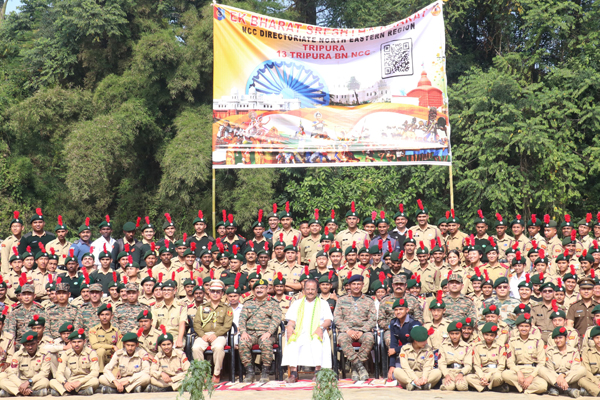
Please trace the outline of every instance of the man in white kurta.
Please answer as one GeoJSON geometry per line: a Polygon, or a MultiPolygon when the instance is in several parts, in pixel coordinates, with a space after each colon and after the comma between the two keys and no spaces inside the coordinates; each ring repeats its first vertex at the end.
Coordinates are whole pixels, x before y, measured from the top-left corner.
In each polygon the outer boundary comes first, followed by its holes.
{"type": "Polygon", "coordinates": [[[286,314],[285,318],[288,322],[286,330],[287,342],[283,352],[282,365],[290,366],[291,373],[286,382],[293,383],[298,380],[297,365],[312,367],[317,371],[321,368],[331,368],[332,362],[331,345],[327,331],[331,324],[333,317],[328,303],[317,296],[317,283],[313,278],[304,282],[304,297],[293,302],[286,314]]]}

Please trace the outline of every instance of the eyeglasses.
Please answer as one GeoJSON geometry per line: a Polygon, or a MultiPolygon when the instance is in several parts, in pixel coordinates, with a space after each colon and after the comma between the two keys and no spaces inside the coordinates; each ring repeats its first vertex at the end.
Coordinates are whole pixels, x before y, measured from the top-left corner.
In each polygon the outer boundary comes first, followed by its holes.
{"type": "Polygon", "coordinates": [[[543,290],[542,293],[554,293],[554,291],[550,289],[548,290],[543,290]]]}
{"type": "Polygon", "coordinates": [[[221,290],[210,290],[210,293],[213,294],[220,294],[221,292],[221,290]]]}

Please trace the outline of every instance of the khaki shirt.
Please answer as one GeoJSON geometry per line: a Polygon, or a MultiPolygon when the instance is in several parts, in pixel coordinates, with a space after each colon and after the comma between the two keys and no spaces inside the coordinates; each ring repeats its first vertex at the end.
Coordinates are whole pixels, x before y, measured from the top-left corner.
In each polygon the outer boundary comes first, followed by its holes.
{"type": "Polygon", "coordinates": [[[34,384],[43,379],[48,379],[50,374],[50,366],[51,356],[42,352],[42,351],[39,347],[37,351],[33,356],[29,355],[23,346],[13,356],[10,365],[5,372],[7,373],[9,378],[13,376],[22,381],[30,379],[32,380],[34,384]]]}
{"type": "Polygon", "coordinates": [[[593,314],[591,312],[598,303],[592,299],[590,306],[589,308],[584,304],[583,299],[572,304],[567,313],[567,319],[574,322],[574,327],[578,332],[580,336],[583,336],[588,327],[595,325],[594,320],[593,314]]]}
{"type": "Polygon", "coordinates": [[[438,236],[442,240],[442,235],[440,230],[435,226],[429,224],[423,229],[418,225],[413,226],[409,230],[413,231],[413,237],[416,242],[418,247],[420,241],[424,242],[425,246],[430,246],[431,240],[435,240],[438,236]]]}
{"type": "Polygon", "coordinates": [[[581,366],[581,357],[577,349],[567,344],[566,348],[564,352],[559,351],[556,347],[547,349],[546,365],[545,365],[547,369],[558,374],[566,374],[574,367],[581,366]]]}
{"type": "Polygon", "coordinates": [[[15,351],[14,346],[14,338],[12,334],[4,331],[0,335],[0,348],[2,351],[2,355],[0,358],[0,371],[10,362],[15,351]]]}
{"type": "MultiPolygon", "coordinates": [[[[497,335],[495,341],[495,343],[504,347],[508,343],[510,336],[510,327],[503,320],[499,320],[497,324],[498,328],[497,335]]],[[[479,342],[485,344],[485,339],[484,341],[483,333],[479,330],[476,335],[479,337],[479,342]]],[[[480,326],[480,330],[481,329],[482,326],[480,326]]]]}
{"type": "Polygon", "coordinates": [[[441,346],[444,340],[446,340],[449,336],[447,329],[450,323],[451,322],[444,318],[443,317],[438,326],[434,326],[433,322],[427,323],[424,326],[428,331],[433,328],[434,332],[429,335],[427,342],[429,346],[433,349],[439,349],[441,346]]]}
{"type": "Polygon", "coordinates": [[[539,247],[545,250],[546,253],[549,258],[554,259],[564,252],[561,241],[556,235],[549,240],[544,239],[538,243],[539,247]]]}
{"type": "Polygon", "coordinates": [[[510,270],[506,264],[498,263],[500,264],[494,265],[496,266],[491,266],[488,264],[484,264],[484,265],[480,267],[482,270],[482,274],[484,269],[487,270],[490,279],[494,282],[499,278],[502,277],[508,277],[509,272],[510,270]]]}
{"type": "MultiPolygon", "coordinates": [[[[66,258],[69,254],[69,250],[72,243],[65,239],[65,243],[63,246],[58,239],[54,239],[46,244],[45,249],[50,255],[50,249],[54,247],[55,253],[58,257],[58,265],[63,265],[66,258]]],[[[111,250],[107,248],[108,252],[111,250]]]]}
{"type": "Polygon", "coordinates": [[[146,351],[138,347],[135,351],[132,356],[129,356],[124,348],[119,350],[114,354],[109,363],[105,365],[103,372],[109,383],[117,379],[113,374],[113,369],[118,368],[121,379],[129,377],[133,380],[142,375],[150,376],[150,360],[151,358],[146,351]]]}
{"type": "Polygon", "coordinates": [[[438,367],[445,378],[451,371],[459,372],[465,375],[471,372],[473,360],[471,346],[461,340],[456,347],[453,345],[450,340],[446,340],[442,345],[439,352],[439,356],[438,367]]]}
{"type": "Polygon", "coordinates": [[[364,243],[366,239],[370,239],[366,231],[357,228],[353,234],[348,228],[339,232],[335,237],[335,241],[339,242],[342,250],[342,254],[345,254],[346,249],[352,246],[353,242],[356,242],[356,249],[359,250],[364,247],[364,243]]]}
{"type": "MultiPolygon", "coordinates": [[[[48,272],[41,272],[38,268],[31,273],[33,280],[34,287],[35,289],[36,301],[40,302],[44,300],[48,299],[47,292],[45,286],[49,281],[48,275],[49,277],[50,273],[48,272]]],[[[52,274],[54,282],[56,278],[56,274],[52,274]]]]}
{"type": "Polygon", "coordinates": [[[299,244],[301,240],[301,233],[299,230],[292,228],[288,231],[286,231],[282,228],[278,228],[273,234],[273,243],[279,241],[280,235],[282,232],[283,234],[283,241],[286,245],[292,245],[293,243],[293,238],[296,237],[297,239],[297,243],[299,244]]]}
{"type": "Polygon", "coordinates": [[[506,350],[504,345],[497,342],[494,342],[491,347],[488,347],[484,341],[475,345],[473,349],[473,366],[475,374],[480,378],[487,378],[489,380],[494,372],[501,372],[506,368],[507,355],[506,350]]]}
{"type": "Polygon", "coordinates": [[[174,384],[183,380],[190,366],[190,362],[184,352],[178,349],[173,349],[171,356],[167,357],[161,349],[152,361],[151,370],[151,376],[157,380],[162,382],[162,372],[166,373],[171,379],[174,384]]]}
{"type": "Polygon", "coordinates": [[[584,351],[582,348],[582,362],[584,367],[586,368],[587,374],[586,378],[593,380],[596,384],[599,383],[598,375],[600,374],[600,353],[595,347],[586,348],[584,351]]]}
{"type": "Polygon", "coordinates": [[[179,335],[179,323],[187,321],[187,310],[185,307],[176,305],[174,301],[171,306],[167,306],[163,301],[160,305],[155,305],[152,309],[153,320],[156,328],[163,324],[166,328],[168,333],[172,334],[175,340],[179,335]]]}
{"type": "Polygon", "coordinates": [[[437,292],[441,287],[441,276],[440,271],[431,265],[427,265],[425,269],[420,268],[413,272],[421,276],[421,283],[422,287],[421,290],[421,294],[425,294],[437,292]]]}
{"type": "Polygon", "coordinates": [[[0,245],[0,256],[1,268],[0,270],[3,275],[7,274],[12,270],[9,261],[10,257],[14,254],[12,248],[19,245],[20,239],[18,239],[12,234],[4,240],[0,245]]]}
{"type": "Polygon", "coordinates": [[[273,270],[271,271],[276,271],[280,268],[287,264],[284,258],[283,262],[282,260],[281,262],[276,259],[273,259],[269,261],[267,265],[267,268],[273,270]]]}
{"type": "Polygon", "coordinates": [[[433,370],[435,358],[433,349],[428,345],[417,352],[412,345],[412,343],[408,343],[402,347],[399,356],[400,366],[405,373],[406,373],[411,381],[418,379],[419,375],[426,379],[428,378],[429,373],[433,370]],[[414,372],[420,372],[423,374],[417,374],[414,372]]]}
{"type": "Polygon", "coordinates": [[[459,231],[458,230],[454,236],[450,235],[447,236],[446,243],[447,249],[448,251],[453,250],[458,250],[461,254],[462,258],[462,254],[464,239],[468,237],[466,233],[459,231]]]}
{"type": "Polygon", "coordinates": [[[276,274],[280,272],[282,273],[283,278],[285,278],[287,282],[293,283],[297,283],[301,276],[304,272],[304,267],[297,262],[293,267],[290,268],[287,263],[277,269],[276,270],[276,274]]]}
{"type": "MultiPolygon", "coordinates": [[[[277,299],[277,297],[275,296],[271,297],[271,301],[272,300],[278,303],[281,309],[283,317],[284,316],[285,316],[289,308],[294,300],[294,297],[286,295],[283,295],[281,299],[277,299]]],[[[303,295],[303,292],[300,292],[299,295],[303,295]]]]}
{"type": "Polygon", "coordinates": [[[112,350],[115,345],[118,349],[122,348],[122,344],[121,339],[123,335],[120,332],[114,325],[111,325],[109,329],[105,330],[100,323],[90,329],[88,338],[89,344],[93,350],[101,349],[112,350]]]}
{"type": "Polygon", "coordinates": [[[228,304],[220,303],[215,308],[210,301],[202,307],[198,309],[194,318],[194,330],[199,338],[212,331],[217,336],[225,336],[231,329],[233,321],[233,310],[228,304]]]}
{"type": "Polygon", "coordinates": [[[139,338],[139,347],[146,351],[150,355],[153,357],[157,354],[158,350],[157,341],[159,337],[162,333],[161,331],[157,329],[152,327],[147,335],[143,333],[139,338]]]}
{"type": "Polygon", "coordinates": [[[316,254],[319,250],[318,248],[320,244],[320,236],[316,239],[314,239],[310,236],[302,239],[299,246],[300,251],[301,263],[306,264],[314,260],[316,254]]]}
{"type": "Polygon", "coordinates": [[[84,347],[79,355],[72,349],[67,350],[58,357],[59,364],[55,379],[62,385],[68,381],[79,381],[82,385],[86,383],[90,380],[99,376],[99,369],[98,356],[94,350],[92,350],[88,347],[84,347]]]}
{"type": "MultiPolygon", "coordinates": [[[[575,329],[564,327],[567,331],[566,344],[574,349],[578,349],[579,347],[579,337],[578,333],[575,329]]],[[[557,347],[555,341],[550,337],[549,337],[546,348],[548,350],[552,349],[556,349],[557,351],[557,347]]]]}
{"type": "Polygon", "coordinates": [[[401,268],[409,270],[414,273],[420,266],[419,259],[415,256],[414,258],[410,260],[406,257],[403,257],[401,268]]]}
{"type": "Polygon", "coordinates": [[[536,339],[529,337],[525,340],[521,339],[519,335],[510,339],[509,342],[507,358],[507,368],[516,371],[521,371],[526,370],[526,377],[531,376],[537,376],[540,368],[544,365],[546,356],[543,341],[540,339],[536,339]]]}
{"type": "Polygon", "coordinates": [[[549,342],[549,336],[555,328],[550,317],[553,312],[552,306],[547,306],[543,303],[539,303],[531,308],[531,315],[533,319],[533,324],[537,326],[541,329],[542,334],[542,338],[545,342],[549,342]]]}
{"type": "Polygon", "coordinates": [[[515,241],[519,243],[518,248],[521,252],[522,256],[526,257],[527,252],[533,247],[531,243],[531,240],[524,235],[523,234],[518,238],[513,238],[513,239],[509,245],[509,249],[510,248],[514,245],[515,241]]]}
{"type": "Polygon", "coordinates": [[[511,248],[510,247],[511,244],[514,240],[514,238],[510,236],[505,234],[503,239],[499,239],[496,234],[492,236],[494,239],[497,245],[499,252],[499,259],[505,258],[506,256],[506,251],[511,248]]]}

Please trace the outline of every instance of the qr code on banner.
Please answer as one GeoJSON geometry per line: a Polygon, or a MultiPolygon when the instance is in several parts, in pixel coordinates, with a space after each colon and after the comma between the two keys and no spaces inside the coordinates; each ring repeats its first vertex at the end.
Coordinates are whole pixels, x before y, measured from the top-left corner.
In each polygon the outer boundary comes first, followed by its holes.
{"type": "Polygon", "coordinates": [[[397,76],[404,76],[413,75],[413,70],[412,39],[401,39],[385,43],[381,45],[381,54],[382,78],[387,78],[397,76]]]}

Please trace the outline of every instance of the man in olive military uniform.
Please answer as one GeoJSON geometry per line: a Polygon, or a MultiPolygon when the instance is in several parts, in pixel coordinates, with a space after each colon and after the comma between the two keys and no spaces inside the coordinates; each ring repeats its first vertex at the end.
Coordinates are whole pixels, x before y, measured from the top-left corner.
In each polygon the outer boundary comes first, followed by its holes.
{"type": "Polygon", "coordinates": [[[143,305],[138,302],[139,292],[139,286],[135,283],[129,283],[126,285],[127,297],[127,303],[119,304],[114,311],[114,323],[119,331],[124,334],[125,333],[133,331],[137,329],[137,323],[136,318],[140,312],[151,309],[147,306],[143,305]]]}
{"type": "Polygon", "coordinates": [[[224,285],[222,281],[218,280],[214,280],[210,282],[209,295],[210,300],[203,306],[198,309],[194,318],[194,330],[197,336],[192,347],[192,352],[194,360],[204,360],[204,351],[210,346],[213,353],[214,371],[212,379],[214,383],[219,383],[225,353],[224,349],[227,344],[227,334],[231,329],[233,321],[233,311],[231,307],[221,301],[224,293],[224,285]]]}
{"type": "Polygon", "coordinates": [[[148,353],[138,346],[138,336],[131,332],[124,335],[122,339],[124,348],[116,351],[111,360],[103,369],[103,375],[99,379],[102,389],[102,393],[139,393],[150,383],[150,364],[152,361],[148,353]],[[117,368],[116,373],[112,372],[117,368]]]}
{"type": "Polygon", "coordinates": [[[68,303],[69,295],[69,284],[65,283],[60,283],[56,285],[56,303],[48,308],[47,312],[47,318],[49,325],[48,333],[51,338],[55,339],[60,337],[59,330],[60,327],[63,323],[68,322],[76,326],[75,322],[79,308],[73,306],[68,303]]]}
{"type": "Polygon", "coordinates": [[[35,289],[33,285],[29,284],[26,284],[21,287],[20,303],[8,314],[6,325],[7,323],[6,331],[11,334],[16,338],[20,338],[27,329],[28,324],[35,314],[37,314],[43,317],[48,317],[42,306],[34,302],[34,297],[35,289]]]}
{"type": "Polygon", "coordinates": [[[267,291],[268,285],[267,281],[260,279],[254,283],[252,288],[255,298],[244,303],[239,319],[239,329],[240,335],[239,346],[239,350],[241,361],[246,370],[246,376],[244,382],[254,382],[254,368],[251,350],[253,345],[258,345],[261,351],[263,365],[260,383],[268,382],[269,378],[269,371],[273,358],[273,345],[275,342],[276,334],[282,320],[281,310],[277,303],[267,298],[267,291]]]}
{"type": "Polygon", "coordinates": [[[369,377],[368,373],[363,363],[367,360],[374,345],[374,339],[372,331],[376,328],[376,316],[377,314],[374,301],[369,297],[364,295],[362,291],[364,283],[364,279],[362,275],[354,275],[348,280],[350,287],[350,295],[339,298],[335,308],[334,317],[339,333],[338,342],[342,350],[344,355],[352,364],[353,376],[357,373],[360,380],[365,382],[369,377]],[[360,343],[361,347],[358,353],[354,350],[352,343],[356,341],[360,343]]]}
{"type": "Polygon", "coordinates": [[[83,328],[86,334],[88,334],[90,328],[97,325],[100,321],[97,312],[98,308],[102,305],[102,285],[99,283],[90,284],[90,301],[81,306],[78,310],[74,325],[79,328],[83,328]]]}
{"type": "Polygon", "coordinates": [[[594,325],[594,318],[592,312],[593,308],[598,304],[593,298],[593,294],[592,290],[595,284],[593,279],[585,277],[579,280],[579,286],[581,299],[571,305],[567,313],[567,326],[574,328],[578,331],[580,337],[586,333],[587,328],[594,325]]]}
{"type": "MultiPolygon", "coordinates": [[[[8,366],[8,361],[9,363],[15,351],[14,344],[15,341],[13,335],[4,330],[5,323],[8,310],[6,306],[0,315],[0,371],[5,370],[8,366]]],[[[0,372],[0,380],[3,378],[0,372]]]]}
{"type": "Polygon", "coordinates": [[[99,385],[99,367],[98,356],[95,351],[86,345],[86,336],[83,328],[79,328],[78,330],[71,333],[69,337],[71,348],[62,353],[59,358],[59,366],[55,378],[50,381],[51,394],[54,396],[63,396],[65,393],[83,395],[92,395],[99,385]]]}
{"type": "Polygon", "coordinates": [[[38,345],[38,333],[31,331],[24,333],[20,340],[21,349],[14,354],[10,366],[6,369],[7,379],[0,380],[0,397],[8,397],[7,393],[14,396],[19,394],[27,396],[46,396],[48,393],[51,355],[44,354],[38,345]]]}
{"type": "Polygon", "coordinates": [[[97,311],[100,323],[92,327],[89,332],[89,344],[92,349],[95,350],[98,356],[99,368],[103,371],[105,364],[109,362],[112,356],[118,349],[122,348],[122,344],[121,340],[122,335],[118,329],[112,324],[112,318],[113,314],[112,305],[109,303],[100,306],[97,311]]]}

